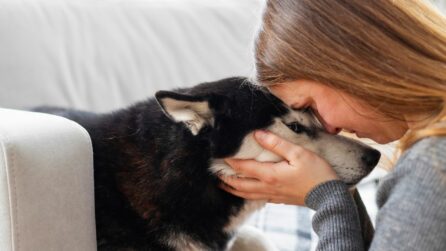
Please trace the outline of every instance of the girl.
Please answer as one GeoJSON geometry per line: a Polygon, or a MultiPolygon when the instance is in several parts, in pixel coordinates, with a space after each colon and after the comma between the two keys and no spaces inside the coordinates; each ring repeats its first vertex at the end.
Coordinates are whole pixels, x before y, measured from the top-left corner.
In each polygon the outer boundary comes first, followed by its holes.
{"type": "MultiPolygon", "coordinates": [[[[262,26],[256,41],[256,76],[258,83],[268,87],[272,93],[294,108],[312,108],[327,131],[334,134],[344,130],[354,133],[359,137],[369,138],[381,144],[399,140],[402,154],[392,171],[381,183],[377,195],[377,202],[380,209],[370,250],[446,250],[446,125],[444,121],[446,113],[446,20],[424,1],[417,0],[270,0],[266,4],[262,26]]],[[[285,161],[277,163],[262,163],[251,160],[226,160],[243,178],[224,178],[222,188],[235,195],[248,199],[260,199],[278,203],[304,205],[316,211],[313,221],[313,228],[319,237],[318,250],[363,250],[367,248],[363,243],[357,208],[346,186],[327,163],[317,155],[266,131],[257,131],[256,138],[263,147],[283,157],[285,161]]]]}

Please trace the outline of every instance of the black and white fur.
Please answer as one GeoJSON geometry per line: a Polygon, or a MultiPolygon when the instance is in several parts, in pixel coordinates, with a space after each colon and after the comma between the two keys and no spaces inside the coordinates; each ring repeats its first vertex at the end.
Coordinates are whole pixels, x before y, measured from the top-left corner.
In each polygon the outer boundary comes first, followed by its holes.
{"type": "Polygon", "coordinates": [[[261,148],[252,137],[255,129],[267,129],[291,141],[315,152],[326,159],[346,183],[355,184],[372,170],[379,158],[379,153],[365,145],[341,136],[328,135],[309,110],[292,110],[268,92],[252,85],[245,78],[231,78],[209,83],[203,83],[192,88],[158,92],[155,99],[150,99],[111,113],[101,114],[57,108],[44,107],[33,110],[64,116],[77,122],[89,132],[93,143],[94,158],[95,200],[98,250],[228,250],[245,218],[265,203],[260,201],[247,201],[232,195],[220,189],[217,174],[234,175],[233,170],[223,162],[224,158],[231,157],[264,161],[280,161],[279,157],[261,148]]]}

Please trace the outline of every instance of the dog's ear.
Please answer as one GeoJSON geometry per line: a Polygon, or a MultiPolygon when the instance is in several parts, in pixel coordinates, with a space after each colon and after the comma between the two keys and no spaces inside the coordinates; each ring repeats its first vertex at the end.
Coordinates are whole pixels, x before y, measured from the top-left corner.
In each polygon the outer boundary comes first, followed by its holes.
{"type": "Polygon", "coordinates": [[[167,91],[160,91],[155,94],[156,99],[161,107],[165,114],[174,121],[184,123],[188,129],[192,132],[193,135],[197,135],[200,130],[206,125],[210,125],[213,126],[214,120],[214,116],[212,111],[209,105],[209,98],[202,96],[194,96],[167,91]]]}

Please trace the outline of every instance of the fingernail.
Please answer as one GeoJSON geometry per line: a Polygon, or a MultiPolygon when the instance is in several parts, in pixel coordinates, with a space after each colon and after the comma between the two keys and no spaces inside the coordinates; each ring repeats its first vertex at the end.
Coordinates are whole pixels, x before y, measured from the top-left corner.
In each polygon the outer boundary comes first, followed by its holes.
{"type": "Polygon", "coordinates": [[[257,130],[255,134],[256,137],[261,140],[265,140],[268,136],[268,132],[264,130],[257,130]]]}

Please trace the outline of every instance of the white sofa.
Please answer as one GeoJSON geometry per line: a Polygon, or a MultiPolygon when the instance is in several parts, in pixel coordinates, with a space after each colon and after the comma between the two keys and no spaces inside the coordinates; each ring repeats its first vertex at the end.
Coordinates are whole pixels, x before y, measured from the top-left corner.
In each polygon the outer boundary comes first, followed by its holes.
{"type": "Polygon", "coordinates": [[[203,82],[236,75],[249,75],[252,71],[252,43],[260,13],[262,0],[42,0],[0,0],[0,108],[0,153],[0,250],[96,250],[91,142],[85,130],[73,122],[60,117],[17,110],[40,105],[58,105],[101,112],[116,109],[153,95],[156,90],[188,86],[203,82]]]}

